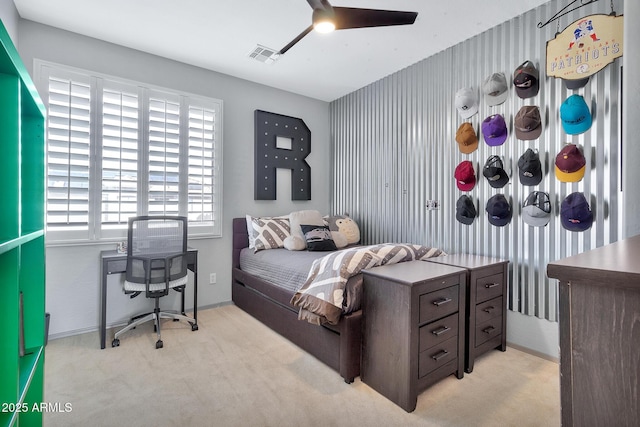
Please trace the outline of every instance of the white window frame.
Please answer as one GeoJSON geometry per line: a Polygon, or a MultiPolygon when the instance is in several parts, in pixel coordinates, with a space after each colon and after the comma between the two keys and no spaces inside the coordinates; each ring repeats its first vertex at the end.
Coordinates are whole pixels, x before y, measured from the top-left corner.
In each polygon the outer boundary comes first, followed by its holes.
{"type": "Polygon", "coordinates": [[[103,229],[102,224],[102,97],[104,88],[133,92],[138,94],[138,129],[139,153],[138,160],[143,166],[138,168],[137,215],[149,214],[148,194],[148,161],[141,158],[149,153],[149,99],[154,96],[172,100],[180,105],[180,122],[179,126],[180,142],[179,215],[188,216],[189,202],[189,113],[191,108],[213,111],[214,118],[213,141],[213,190],[212,210],[213,220],[209,222],[197,222],[189,221],[189,239],[222,237],[222,192],[223,104],[221,100],[164,88],[41,60],[34,59],[35,80],[46,108],[49,109],[49,76],[72,79],[90,85],[91,91],[90,121],[91,125],[90,139],[89,198],[89,213],[87,229],[47,229],[47,245],[57,245],[80,244],[120,241],[126,238],[126,224],[103,229]]]}

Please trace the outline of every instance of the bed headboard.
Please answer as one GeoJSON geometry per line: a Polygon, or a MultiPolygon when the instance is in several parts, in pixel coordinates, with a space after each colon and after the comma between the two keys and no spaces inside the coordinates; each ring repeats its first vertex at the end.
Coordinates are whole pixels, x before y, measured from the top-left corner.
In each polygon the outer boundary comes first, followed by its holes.
{"type": "Polygon", "coordinates": [[[249,245],[248,239],[247,226],[246,218],[233,218],[233,251],[232,255],[233,263],[233,267],[239,267],[239,258],[241,250],[249,245]]]}

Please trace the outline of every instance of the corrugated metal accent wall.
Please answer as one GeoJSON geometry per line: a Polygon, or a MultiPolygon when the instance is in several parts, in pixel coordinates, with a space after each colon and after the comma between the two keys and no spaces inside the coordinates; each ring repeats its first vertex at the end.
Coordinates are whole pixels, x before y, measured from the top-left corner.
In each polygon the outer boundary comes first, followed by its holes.
{"type": "MultiPolygon", "coordinates": [[[[437,246],[450,253],[476,253],[510,260],[510,282],[509,309],[522,313],[557,321],[557,282],[546,277],[546,266],[548,262],[616,241],[620,238],[622,196],[620,173],[621,59],[616,61],[591,78],[587,87],[570,92],[559,79],[547,78],[545,73],[546,41],[552,39],[558,29],[556,22],[538,30],[537,23],[545,21],[566,5],[566,1],[551,2],[348,95],[331,103],[331,120],[334,169],[332,187],[332,212],[347,212],[359,222],[364,243],[400,241],[437,246]],[[480,94],[480,112],[470,119],[479,134],[479,149],[469,155],[460,153],[454,138],[457,128],[464,120],[458,116],[454,103],[454,94],[461,87],[471,87],[479,93],[483,81],[493,72],[504,72],[511,82],[514,69],[526,60],[532,60],[541,71],[540,90],[536,98],[518,99],[512,85],[507,101],[501,105],[489,108],[480,94]],[[455,202],[462,193],[456,187],[453,175],[455,167],[461,160],[471,160],[476,166],[478,185],[469,193],[475,201],[479,216],[470,227],[455,221],[455,202]],[[594,224],[587,232],[569,232],[561,226],[559,212],[562,199],[574,191],[584,192],[594,213],[594,224]],[[573,92],[583,95],[592,112],[593,126],[585,134],[568,136],[562,129],[559,113],[560,104],[573,92]],[[562,183],[554,177],[554,157],[566,142],[583,146],[588,169],[583,180],[577,183],[562,183]],[[530,227],[522,221],[520,205],[532,189],[549,192],[552,202],[552,221],[544,228],[530,227]],[[536,141],[516,140],[513,126],[515,115],[522,105],[539,105],[545,130],[536,141]],[[539,150],[545,176],[537,187],[521,186],[517,174],[517,159],[529,147],[539,150]],[[495,112],[503,114],[509,126],[509,139],[500,147],[488,147],[480,132],[480,122],[495,112]],[[499,192],[510,198],[514,213],[511,223],[503,228],[489,225],[484,208],[488,199],[499,192]],[[511,175],[510,183],[502,189],[491,188],[480,172],[486,159],[491,154],[501,155],[511,175]],[[426,210],[427,200],[436,200],[441,204],[438,210],[426,210]]],[[[611,12],[610,2],[600,1],[561,17],[559,31],[585,15],[611,12]]],[[[617,14],[622,14],[622,0],[613,3],[617,14]]]]}

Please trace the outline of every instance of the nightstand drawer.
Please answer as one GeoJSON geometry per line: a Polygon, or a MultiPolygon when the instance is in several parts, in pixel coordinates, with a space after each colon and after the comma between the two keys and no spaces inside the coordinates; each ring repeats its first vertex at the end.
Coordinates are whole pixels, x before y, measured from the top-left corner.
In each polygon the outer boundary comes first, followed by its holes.
{"type": "Polygon", "coordinates": [[[476,322],[479,324],[498,316],[502,315],[503,307],[503,302],[502,296],[498,297],[477,305],[476,308],[476,322]]]}
{"type": "Polygon", "coordinates": [[[419,367],[418,372],[420,378],[428,374],[438,368],[456,359],[457,358],[458,342],[457,337],[451,337],[451,338],[443,342],[439,345],[430,348],[424,351],[419,354],[419,367]]]}
{"type": "Polygon", "coordinates": [[[475,332],[475,345],[476,347],[482,344],[492,338],[501,335],[502,331],[502,316],[499,316],[482,323],[477,324],[475,332]]]}
{"type": "Polygon", "coordinates": [[[480,303],[498,296],[502,295],[503,291],[504,279],[504,275],[502,273],[494,275],[478,278],[476,282],[476,303],[480,303]]]}
{"type": "Polygon", "coordinates": [[[433,320],[441,318],[458,311],[459,301],[459,285],[456,285],[425,294],[419,296],[419,324],[427,323],[433,320]]]}
{"type": "Polygon", "coordinates": [[[421,352],[440,343],[458,335],[459,328],[458,327],[459,321],[457,312],[440,320],[438,320],[423,326],[420,328],[419,345],[419,351],[421,352]]]}

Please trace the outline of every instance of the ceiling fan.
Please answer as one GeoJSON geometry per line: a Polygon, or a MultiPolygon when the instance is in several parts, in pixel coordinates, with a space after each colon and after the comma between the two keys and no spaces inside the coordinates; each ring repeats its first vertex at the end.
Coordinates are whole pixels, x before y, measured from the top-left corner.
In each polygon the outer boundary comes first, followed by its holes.
{"type": "Polygon", "coordinates": [[[319,32],[329,32],[335,30],[372,27],[403,25],[409,25],[414,23],[418,13],[414,12],[395,11],[374,9],[339,7],[334,7],[326,0],[306,0],[313,9],[312,20],[312,24],[278,52],[279,56],[285,53],[305,36],[314,29],[319,32]]]}

